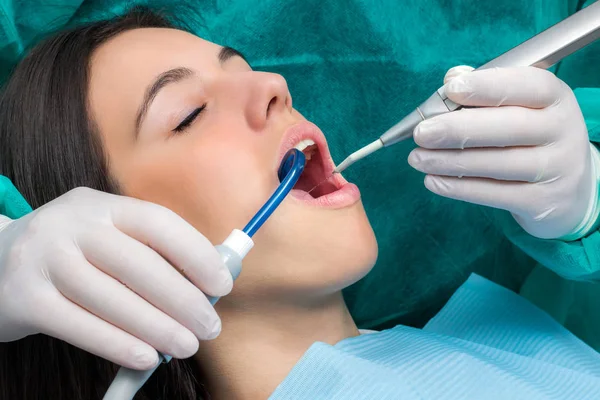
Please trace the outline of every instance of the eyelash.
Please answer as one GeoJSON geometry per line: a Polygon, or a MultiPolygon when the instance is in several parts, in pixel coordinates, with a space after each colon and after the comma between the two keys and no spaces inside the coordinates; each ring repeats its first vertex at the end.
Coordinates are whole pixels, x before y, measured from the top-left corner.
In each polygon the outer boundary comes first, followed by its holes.
{"type": "Polygon", "coordinates": [[[206,104],[203,104],[201,107],[197,108],[193,111],[186,117],[184,119],[177,127],[173,129],[174,134],[175,133],[180,133],[185,131],[206,108],[206,104]]]}

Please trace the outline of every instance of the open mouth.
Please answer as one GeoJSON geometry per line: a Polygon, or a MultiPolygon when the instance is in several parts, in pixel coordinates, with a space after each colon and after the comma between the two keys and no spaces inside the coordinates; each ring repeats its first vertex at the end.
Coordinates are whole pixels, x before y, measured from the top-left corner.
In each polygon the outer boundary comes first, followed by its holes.
{"type": "Polygon", "coordinates": [[[317,145],[310,139],[304,139],[294,147],[304,153],[306,160],[304,171],[294,187],[294,189],[306,192],[313,198],[318,198],[333,193],[340,188],[335,184],[332,174],[334,168],[326,168],[324,159],[317,145]]]}
{"type": "Polygon", "coordinates": [[[360,193],[355,185],[349,183],[339,174],[333,174],[335,166],[330,154],[325,137],[318,127],[306,120],[289,128],[284,135],[280,149],[280,160],[290,148],[295,148],[303,152],[306,158],[306,164],[303,172],[290,194],[295,198],[314,206],[336,208],[344,207],[352,204],[360,199],[360,193]]]}

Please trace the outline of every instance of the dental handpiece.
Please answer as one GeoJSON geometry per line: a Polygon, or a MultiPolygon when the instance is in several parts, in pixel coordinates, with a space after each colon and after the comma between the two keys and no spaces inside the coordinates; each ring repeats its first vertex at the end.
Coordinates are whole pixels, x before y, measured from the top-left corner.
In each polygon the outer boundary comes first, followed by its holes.
{"type": "MultiPolygon", "coordinates": [[[[591,43],[600,37],[600,1],[597,1],[494,59],[476,69],[479,70],[498,67],[511,67],[530,66],[547,69],[569,55],[591,43]]],[[[382,148],[387,147],[412,137],[414,128],[421,122],[438,115],[457,110],[462,107],[451,101],[445,94],[445,86],[442,86],[412,112],[373,142],[353,153],[335,168],[334,173],[340,173],[351,165],[382,148]]]]}

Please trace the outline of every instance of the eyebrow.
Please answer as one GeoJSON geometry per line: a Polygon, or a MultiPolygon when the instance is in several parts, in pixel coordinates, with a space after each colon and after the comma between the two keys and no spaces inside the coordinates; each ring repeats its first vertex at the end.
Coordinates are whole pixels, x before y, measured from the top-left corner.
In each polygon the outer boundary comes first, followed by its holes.
{"type": "Polygon", "coordinates": [[[141,123],[145,116],[151,104],[161,89],[169,84],[179,82],[194,75],[193,71],[187,68],[179,67],[181,68],[172,69],[162,73],[158,76],[154,82],[146,91],[141,105],[138,111],[136,119],[136,137],[138,135],[141,123]]]}
{"type": "Polygon", "coordinates": [[[241,58],[248,63],[248,61],[244,55],[242,53],[235,49],[227,46],[221,48],[218,57],[220,63],[223,64],[230,59],[234,57],[239,57],[241,58]]]}
{"type": "MultiPolygon", "coordinates": [[[[194,76],[194,72],[190,69],[182,67],[175,68],[162,73],[156,78],[154,82],[146,91],[141,105],[137,114],[135,126],[135,134],[137,138],[141,124],[146,115],[151,104],[161,89],[170,84],[179,82],[190,77],[194,76]]],[[[234,57],[239,57],[247,62],[246,58],[238,51],[230,47],[221,47],[218,56],[219,63],[222,65],[230,59],[234,57]]]]}

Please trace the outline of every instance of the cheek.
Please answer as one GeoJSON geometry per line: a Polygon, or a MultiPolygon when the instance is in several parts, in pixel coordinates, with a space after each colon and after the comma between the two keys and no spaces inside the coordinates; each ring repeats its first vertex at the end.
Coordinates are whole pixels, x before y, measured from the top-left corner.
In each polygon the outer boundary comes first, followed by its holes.
{"type": "Polygon", "coordinates": [[[257,144],[250,142],[246,143],[238,138],[222,138],[209,146],[210,152],[199,150],[195,158],[201,158],[203,175],[201,186],[202,192],[199,196],[202,200],[205,211],[200,213],[202,221],[197,221],[196,225],[201,226],[209,224],[208,231],[213,232],[218,228],[219,234],[216,241],[221,242],[234,228],[242,229],[256,213],[265,202],[278,184],[276,174],[268,163],[269,159],[261,156],[260,149],[253,149],[257,144]]]}
{"type": "Polygon", "coordinates": [[[275,172],[265,166],[265,160],[250,148],[251,144],[241,143],[233,138],[222,137],[216,140],[199,140],[193,137],[178,137],[170,140],[167,145],[163,144],[152,149],[146,149],[143,155],[134,155],[128,165],[117,175],[126,195],[157,203],[174,211],[193,225],[214,243],[219,243],[235,228],[241,229],[259,209],[277,184],[275,172]]]}

